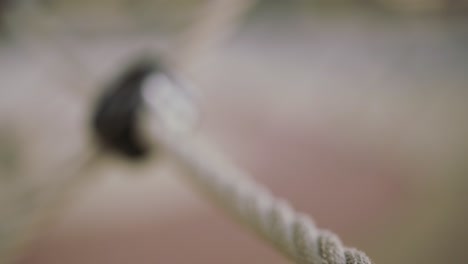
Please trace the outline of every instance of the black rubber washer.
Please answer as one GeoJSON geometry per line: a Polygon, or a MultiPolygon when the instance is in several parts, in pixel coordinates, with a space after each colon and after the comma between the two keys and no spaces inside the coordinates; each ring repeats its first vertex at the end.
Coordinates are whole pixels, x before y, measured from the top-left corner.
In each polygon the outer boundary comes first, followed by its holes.
{"type": "Polygon", "coordinates": [[[104,94],[98,100],[92,121],[92,129],[100,143],[106,148],[116,151],[130,158],[137,159],[145,157],[149,153],[149,148],[141,137],[138,127],[139,121],[139,114],[143,106],[142,88],[145,79],[156,72],[160,71],[160,67],[153,61],[141,60],[130,67],[122,74],[106,89],[104,94]]]}

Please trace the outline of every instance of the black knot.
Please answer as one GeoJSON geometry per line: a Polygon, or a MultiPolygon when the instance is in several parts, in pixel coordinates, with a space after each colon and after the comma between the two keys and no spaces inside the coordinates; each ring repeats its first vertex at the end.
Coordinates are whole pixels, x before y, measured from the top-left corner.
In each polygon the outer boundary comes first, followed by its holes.
{"type": "Polygon", "coordinates": [[[151,61],[144,60],[136,63],[120,75],[105,91],[98,101],[96,107],[92,121],[93,130],[100,142],[104,147],[114,150],[134,159],[146,157],[150,149],[141,137],[138,127],[139,121],[139,114],[144,105],[142,93],[143,85],[147,77],[160,70],[158,65],[151,61]]]}

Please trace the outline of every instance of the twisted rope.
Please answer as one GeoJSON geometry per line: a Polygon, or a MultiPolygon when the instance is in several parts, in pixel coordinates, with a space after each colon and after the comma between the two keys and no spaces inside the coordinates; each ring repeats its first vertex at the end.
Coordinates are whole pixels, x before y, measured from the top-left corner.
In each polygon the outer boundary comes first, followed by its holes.
{"type": "MultiPolygon", "coordinates": [[[[312,221],[306,215],[296,212],[283,200],[275,198],[268,190],[251,180],[246,174],[224,160],[220,159],[221,155],[208,151],[204,145],[196,146],[188,140],[181,140],[176,134],[160,128],[160,124],[156,124],[155,129],[152,129],[152,137],[157,145],[161,147],[190,172],[190,180],[247,226],[251,228],[285,255],[300,264],[371,264],[370,259],[363,253],[355,249],[344,247],[338,237],[330,231],[318,229],[312,221]]],[[[190,39],[190,48],[183,46],[181,54],[172,58],[175,65],[184,65],[187,59],[202,50],[202,47],[209,46],[216,41],[228,25],[234,26],[233,21],[246,11],[251,1],[213,0],[220,4],[210,12],[216,15],[200,21],[193,29],[188,31],[186,39],[190,39]],[[230,10],[227,14],[219,11],[230,10]]],[[[67,196],[81,181],[69,181],[60,196],[67,196]]],[[[63,202],[53,203],[54,212],[59,212],[58,207],[63,207],[63,202]]],[[[151,124],[155,120],[149,120],[151,124]]]]}
{"type": "Polygon", "coordinates": [[[191,182],[224,208],[233,216],[252,229],[286,256],[300,264],[372,264],[371,260],[361,251],[343,246],[339,238],[330,231],[318,229],[309,217],[292,209],[285,200],[275,198],[267,189],[253,181],[248,175],[221,158],[220,154],[208,149],[206,143],[199,144],[195,142],[178,137],[173,133],[161,129],[160,125],[150,120],[150,132],[158,147],[166,150],[169,155],[187,170],[191,182]]]}
{"type": "MultiPolygon", "coordinates": [[[[256,232],[264,239],[269,242],[285,255],[299,264],[372,264],[371,260],[361,251],[343,246],[339,238],[330,231],[318,229],[308,216],[294,211],[285,200],[276,198],[264,187],[256,183],[246,174],[222,158],[219,153],[214,153],[206,148],[206,143],[196,147],[192,142],[178,138],[176,134],[163,129],[154,119],[149,119],[150,138],[156,139],[155,145],[163,148],[188,171],[190,181],[223,207],[234,217],[256,232]]],[[[211,0],[212,5],[208,5],[206,18],[200,20],[181,37],[179,52],[172,53],[173,57],[169,59],[176,68],[186,68],[195,55],[202,53],[207,47],[211,47],[231,30],[239,19],[253,4],[256,0],[211,0]]]]}

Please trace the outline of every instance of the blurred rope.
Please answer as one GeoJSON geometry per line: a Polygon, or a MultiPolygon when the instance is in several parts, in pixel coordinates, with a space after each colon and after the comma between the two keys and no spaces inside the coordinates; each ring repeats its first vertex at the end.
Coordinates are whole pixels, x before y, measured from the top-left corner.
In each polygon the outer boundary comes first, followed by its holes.
{"type": "Polygon", "coordinates": [[[252,180],[248,175],[222,158],[221,154],[213,151],[206,142],[197,142],[184,138],[178,137],[176,133],[162,129],[158,121],[151,118],[149,129],[155,144],[169,153],[172,158],[185,168],[190,176],[188,180],[198,187],[214,201],[223,207],[234,217],[261,236],[265,240],[276,247],[281,253],[300,264],[372,264],[371,260],[361,251],[343,246],[339,238],[330,231],[318,229],[308,216],[294,211],[285,200],[276,198],[266,189],[252,180]]]}
{"type": "Polygon", "coordinates": [[[192,67],[195,62],[200,58],[206,55],[208,51],[212,50],[227,37],[231,35],[239,24],[243,17],[247,12],[258,0],[208,0],[208,4],[204,5],[198,17],[190,27],[179,35],[176,40],[175,48],[170,50],[165,59],[179,71],[185,72],[192,67]]]}
{"type": "MultiPolygon", "coordinates": [[[[267,241],[274,245],[277,249],[297,263],[304,264],[368,264],[372,263],[364,253],[352,248],[344,247],[338,237],[330,231],[318,229],[307,216],[296,212],[283,200],[275,198],[263,187],[256,183],[236,167],[221,159],[219,154],[210,152],[206,145],[197,145],[189,140],[179,137],[170,130],[161,129],[160,124],[152,125],[156,120],[151,119],[149,123],[151,127],[151,136],[155,139],[154,143],[166,150],[176,160],[188,170],[192,182],[203,190],[216,202],[220,204],[248,227],[254,230],[267,241]]],[[[182,35],[175,50],[168,54],[166,59],[175,66],[177,70],[183,71],[190,67],[196,56],[201,56],[207,50],[211,48],[233,30],[239,19],[255,1],[249,0],[211,0],[207,6],[206,12],[199,20],[182,35]]],[[[57,213],[69,199],[65,199],[81,185],[85,179],[75,172],[85,172],[96,163],[101,155],[98,149],[95,154],[91,154],[89,159],[85,159],[75,171],[70,173],[73,177],[68,179],[54,195],[55,202],[51,202],[53,214],[57,213]]]]}
{"type": "MultiPolygon", "coordinates": [[[[170,46],[167,50],[159,50],[153,51],[158,58],[162,54],[162,59],[178,72],[184,73],[181,75],[187,75],[197,62],[211,51],[215,49],[224,40],[234,32],[241,22],[243,17],[258,0],[205,0],[206,3],[201,4],[194,19],[186,29],[174,36],[174,44],[170,46]]],[[[30,16],[35,16],[36,20],[33,28],[38,32],[37,36],[45,43],[54,46],[72,67],[69,76],[74,76],[81,75],[78,80],[73,79],[73,83],[79,83],[83,86],[95,85],[96,74],[87,66],[71,48],[74,45],[79,41],[77,26],[70,22],[67,17],[53,11],[40,0],[23,0],[18,3],[24,14],[30,16]],[[62,29],[63,32],[68,32],[66,38],[62,38],[62,42],[56,38],[51,38],[51,32],[47,31],[49,27],[62,29]]],[[[30,41],[26,35],[15,31],[13,35],[24,42],[30,41]]],[[[10,27],[14,28],[12,21],[9,19],[4,22],[10,27]]]]}

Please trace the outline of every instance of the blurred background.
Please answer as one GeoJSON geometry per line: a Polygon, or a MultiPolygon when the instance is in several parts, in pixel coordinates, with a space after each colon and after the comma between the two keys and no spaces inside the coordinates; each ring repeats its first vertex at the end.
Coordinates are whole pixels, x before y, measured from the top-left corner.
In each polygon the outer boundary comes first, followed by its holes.
{"type": "Polygon", "coordinates": [[[89,119],[95,102],[107,83],[126,67],[130,61],[145,54],[170,54],[201,95],[202,122],[199,133],[216,143],[222,151],[278,195],[287,199],[294,207],[311,215],[320,227],[336,231],[346,244],[363,250],[377,263],[464,263],[468,241],[468,164],[466,158],[468,147],[468,78],[468,2],[463,0],[404,0],[306,1],[188,0],[41,0],[2,0],[0,7],[0,264],[14,255],[14,263],[26,264],[83,263],[289,263],[284,258],[229,218],[190,188],[170,161],[156,158],[138,164],[115,158],[108,158],[92,170],[81,173],[97,175],[79,194],[74,195],[46,227],[34,224],[50,211],[49,202],[60,197],[60,184],[80,175],[70,175],[93,142],[89,140],[89,119]],[[205,20],[211,23],[206,34],[189,30],[205,20]]]}

